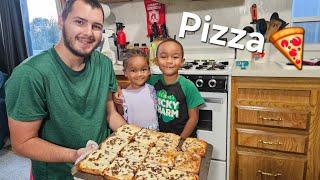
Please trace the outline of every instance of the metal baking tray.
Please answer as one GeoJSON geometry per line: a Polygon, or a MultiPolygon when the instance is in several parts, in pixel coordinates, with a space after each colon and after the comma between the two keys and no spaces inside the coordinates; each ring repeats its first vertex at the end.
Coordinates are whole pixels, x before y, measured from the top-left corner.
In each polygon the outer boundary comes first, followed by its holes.
{"type": "MultiPolygon", "coordinates": [[[[202,158],[200,168],[199,176],[199,180],[207,180],[209,170],[210,166],[210,162],[212,157],[213,147],[212,145],[208,143],[207,150],[205,155],[206,156],[202,158]]],[[[103,180],[104,178],[105,177],[101,176],[91,174],[78,171],[77,170],[75,166],[73,166],[71,172],[74,177],[89,180],[103,180]]]]}

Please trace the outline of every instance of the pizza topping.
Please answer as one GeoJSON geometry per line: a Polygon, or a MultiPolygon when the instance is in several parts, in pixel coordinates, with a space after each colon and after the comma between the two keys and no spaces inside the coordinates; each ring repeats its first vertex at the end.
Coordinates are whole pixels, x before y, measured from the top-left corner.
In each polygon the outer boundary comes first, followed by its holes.
{"type": "Polygon", "coordinates": [[[302,62],[298,59],[295,60],[296,64],[300,64],[302,62]]]}
{"type": "Polygon", "coordinates": [[[293,57],[297,55],[297,50],[296,49],[292,49],[289,51],[289,55],[293,57]]]}
{"type": "Polygon", "coordinates": [[[287,40],[282,40],[281,43],[282,48],[283,47],[287,47],[289,43],[288,42],[287,40]]]}
{"type": "Polygon", "coordinates": [[[297,36],[298,37],[296,37],[291,40],[293,45],[296,46],[300,46],[302,42],[301,38],[297,36]]]}

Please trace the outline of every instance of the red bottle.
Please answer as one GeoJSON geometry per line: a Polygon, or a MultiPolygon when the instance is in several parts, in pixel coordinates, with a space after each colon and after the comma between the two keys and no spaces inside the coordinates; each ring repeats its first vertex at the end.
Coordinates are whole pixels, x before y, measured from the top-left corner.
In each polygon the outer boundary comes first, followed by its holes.
{"type": "Polygon", "coordinates": [[[118,46],[119,44],[121,48],[124,48],[126,45],[126,35],[123,29],[124,29],[123,23],[116,23],[117,29],[117,40],[118,46]]]}

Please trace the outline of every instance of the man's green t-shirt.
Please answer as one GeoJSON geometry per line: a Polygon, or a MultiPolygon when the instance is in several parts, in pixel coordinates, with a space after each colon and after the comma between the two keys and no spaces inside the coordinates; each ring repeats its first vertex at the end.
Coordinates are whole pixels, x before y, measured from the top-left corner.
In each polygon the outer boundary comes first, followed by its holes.
{"type": "MultiPolygon", "coordinates": [[[[116,79],[111,61],[105,56],[100,53],[95,51],[85,60],[86,62],[84,69],[80,71],[74,71],[65,64],[60,58],[54,48],[52,48],[26,60],[15,69],[6,84],[6,103],[8,116],[13,119],[20,121],[33,121],[39,119],[43,119],[41,127],[39,131],[39,137],[54,144],[65,147],[74,149],[78,149],[86,146],[86,142],[91,139],[99,143],[109,135],[109,128],[106,119],[106,106],[107,96],[110,91],[116,91],[117,87],[116,79]]],[[[72,179],[71,172],[72,163],[48,163],[36,161],[32,161],[32,168],[35,179],[72,179]]]]}

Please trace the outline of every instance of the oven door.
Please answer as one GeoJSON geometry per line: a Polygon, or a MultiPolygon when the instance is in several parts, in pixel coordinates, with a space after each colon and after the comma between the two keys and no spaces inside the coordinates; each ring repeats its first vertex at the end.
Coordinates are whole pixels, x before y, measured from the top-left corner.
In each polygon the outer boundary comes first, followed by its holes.
{"type": "Polygon", "coordinates": [[[202,139],[213,145],[213,150],[212,159],[222,161],[226,161],[227,131],[227,93],[205,92],[201,92],[202,97],[205,99],[205,104],[202,105],[199,110],[199,116],[198,129],[197,134],[198,138],[202,139]]]}

